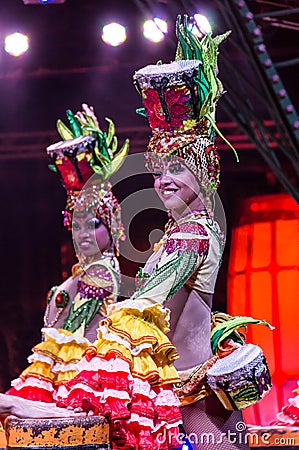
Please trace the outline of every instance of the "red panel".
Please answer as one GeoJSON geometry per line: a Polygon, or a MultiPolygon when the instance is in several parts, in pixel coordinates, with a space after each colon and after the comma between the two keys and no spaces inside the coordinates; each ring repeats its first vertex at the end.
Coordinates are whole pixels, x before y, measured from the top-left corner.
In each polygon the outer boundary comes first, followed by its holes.
{"type": "Polygon", "coordinates": [[[256,425],[267,425],[274,420],[276,414],[292,395],[292,390],[296,385],[295,381],[299,379],[298,350],[299,323],[297,319],[299,282],[299,231],[298,227],[299,207],[293,199],[286,194],[247,198],[238,208],[240,212],[239,225],[233,232],[229,269],[228,292],[228,313],[235,315],[249,315],[255,318],[264,319],[271,323],[276,328],[273,332],[261,326],[250,326],[247,336],[249,341],[260,345],[266,354],[272,375],[274,386],[269,394],[256,405],[244,411],[245,420],[249,423],[256,425]]]}

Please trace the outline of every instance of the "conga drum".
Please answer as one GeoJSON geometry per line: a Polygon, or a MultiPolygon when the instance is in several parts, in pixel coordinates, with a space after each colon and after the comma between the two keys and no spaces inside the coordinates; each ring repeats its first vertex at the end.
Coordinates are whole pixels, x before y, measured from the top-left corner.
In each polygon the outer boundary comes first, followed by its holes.
{"type": "Polygon", "coordinates": [[[237,410],[245,408],[252,405],[260,400],[271,388],[271,379],[268,367],[264,356],[260,347],[252,344],[245,344],[226,356],[217,360],[216,362],[207,373],[207,381],[227,410],[237,410]]]}
{"type": "Polygon", "coordinates": [[[107,420],[100,416],[96,416],[72,418],[29,419],[20,419],[10,415],[6,420],[4,426],[6,434],[7,446],[7,450],[23,450],[24,448],[34,450],[95,450],[107,450],[111,448],[109,441],[109,425],[107,420]]]}

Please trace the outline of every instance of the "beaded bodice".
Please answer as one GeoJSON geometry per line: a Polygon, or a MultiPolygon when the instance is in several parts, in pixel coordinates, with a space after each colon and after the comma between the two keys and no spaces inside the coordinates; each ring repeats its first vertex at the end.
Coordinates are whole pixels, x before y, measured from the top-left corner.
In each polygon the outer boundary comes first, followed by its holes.
{"type": "Polygon", "coordinates": [[[198,211],[196,210],[176,221],[172,219],[166,224],[165,233],[160,242],[155,245],[155,252],[149,259],[144,268],[140,268],[136,278],[136,284],[139,289],[144,285],[159,263],[163,253],[170,256],[176,254],[178,257],[184,253],[198,255],[202,260],[200,265],[194,273],[190,274],[190,278],[185,282],[191,287],[204,292],[213,293],[224,244],[224,240],[216,222],[211,220],[205,211],[198,211]],[[190,240],[190,236],[195,237],[190,240]]]}
{"type": "Polygon", "coordinates": [[[52,288],[49,294],[47,302],[47,307],[44,319],[45,327],[59,327],[71,332],[76,332],[81,335],[85,335],[85,331],[97,313],[104,317],[107,315],[107,308],[109,304],[114,303],[117,299],[119,280],[119,267],[116,258],[109,257],[100,259],[90,264],[80,271],[74,271],[74,275],[59,287],[52,288]]]}

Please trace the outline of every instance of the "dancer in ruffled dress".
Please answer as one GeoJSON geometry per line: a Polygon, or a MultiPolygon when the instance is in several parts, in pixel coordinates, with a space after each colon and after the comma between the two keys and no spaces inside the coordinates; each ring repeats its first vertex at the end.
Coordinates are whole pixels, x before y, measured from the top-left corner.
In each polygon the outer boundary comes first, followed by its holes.
{"type": "MultiPolygon", "coordinates": [[[[128,150],[127,141],[118,155],[107,156],[107,150],[114,137],[111,133],[104,139],[92,107],[83,104],[83,111],[74,115],[68,110],[70,129],[59,120],[57,126],[64,141],[51,145],[48,149],[51,169],[59,173],[62,182],[68,193],[67,205],[64,214],[64,225],[72,231],[78,262],[72,269],[72,276],[59,286],[55,286],[49,291],[44,319],[43,342],[33,347],[33,353],[29,358],[30,366],[23,371],[18,378],[12,382],[12,388],[6,393],[33,401],[54,402],[61,384],[71,379],[75,374],[76,364],[81,360],[84,350],[96,339],[98,322],[106,316],[108,306],[117,301],[120,281],[120,272],[117,256],[119,249],[119,240],[124,238],[120,207],[111,190],[111,186],[107,179],[120,165],[128,150]],[[85,184],[96,170],[98,175],[85,184]],[[112,161],[117,162],[115,168],[111,170],[112,161]]],[[[109,121],[110,130],[115,126],[109,121]]]]}

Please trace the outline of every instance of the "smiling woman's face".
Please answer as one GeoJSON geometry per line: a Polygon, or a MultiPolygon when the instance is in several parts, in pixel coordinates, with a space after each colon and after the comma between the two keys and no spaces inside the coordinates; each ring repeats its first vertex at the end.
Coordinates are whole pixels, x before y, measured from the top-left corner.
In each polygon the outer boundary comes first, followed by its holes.
{"type": "Polygon", "coordinates": [[[73,220],[72,232],[75,244],[76,251],[81,255],[87,257],[94,256],[101,253],[105,250],[110,249],[112,244],[110,235],[107,228],[100,219],[96,218],[91,212],[87,214],[76,214],[73,220]]]}
{"type": "Polygon", "coordinates": [[[162,161],[158,164],[154,164],[153,168],[154,184],[155,190],[167,209],[178,214],[180,214],[191,209],[201,209],[203,205],[199,197],[199,185],[197,179],[189,169],[178,159],[176,159],[169,161],[162,161]]]}

